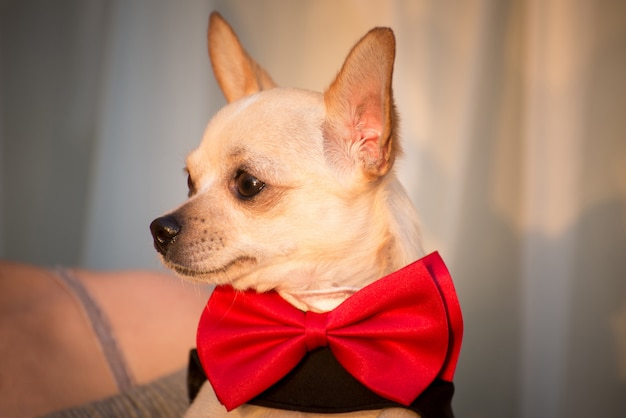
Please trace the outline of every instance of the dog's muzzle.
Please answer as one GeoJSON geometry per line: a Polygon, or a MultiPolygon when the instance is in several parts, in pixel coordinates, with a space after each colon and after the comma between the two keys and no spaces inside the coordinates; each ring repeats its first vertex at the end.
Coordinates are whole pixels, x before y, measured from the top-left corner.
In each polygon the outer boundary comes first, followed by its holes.
{"type": "Polygon", "coordinates": [[[176,239],[181,230],[181,227],[176,218],[171,215],[165,215],[167,216],[160,217],[151,222],[150,228],[153,238],[155,248],[160,254],[165,255],[167,252],[168,248],[176,239]]]}

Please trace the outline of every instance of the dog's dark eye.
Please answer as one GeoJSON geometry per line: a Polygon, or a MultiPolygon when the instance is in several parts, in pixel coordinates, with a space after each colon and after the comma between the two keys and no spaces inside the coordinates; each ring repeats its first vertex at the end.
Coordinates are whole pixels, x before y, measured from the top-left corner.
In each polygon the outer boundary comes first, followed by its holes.
{"type": "Polygon", "coordinates": [[[196,190],[195,186],[190,174],[188,174],[187,177],[188,195],[188,197],[190,197],[195,194],[196,190]]]}
{"type": "Polygon", "coordinates": [[[235,177],[235,184],[236,192],[240,198],[244,199],[248,199],[253,197],[259,193],[265,187],[265,183],[255,177],[247,172],[239,169],[235,177]]]}

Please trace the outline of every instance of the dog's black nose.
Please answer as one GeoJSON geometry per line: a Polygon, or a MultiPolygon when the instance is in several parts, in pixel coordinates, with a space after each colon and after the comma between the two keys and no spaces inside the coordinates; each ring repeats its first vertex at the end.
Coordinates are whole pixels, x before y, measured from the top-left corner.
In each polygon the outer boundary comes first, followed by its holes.
{"type": "Polygon", "coordinates": [[[173,242],[180,231],[181,227],[176,218],[170,214],[162,217],[158,218],[151,222],[150,227],[154,242],[154,246],[157,251],[163,255],[167,252],[167,247],[173,242]]]}

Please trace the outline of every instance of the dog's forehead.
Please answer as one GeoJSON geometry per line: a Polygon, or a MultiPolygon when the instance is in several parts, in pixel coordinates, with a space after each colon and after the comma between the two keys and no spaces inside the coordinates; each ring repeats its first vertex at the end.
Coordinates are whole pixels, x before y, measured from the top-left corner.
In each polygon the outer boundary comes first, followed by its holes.
{"type": "Polygon", "coordinates": [[[272,155],[291,153],[295,156],[301,156],[303,152],[309,155],[323,152],[322,135],[322,127],[324,116],[324,107],[323,96],[319,93],[295,89],[275,88],[246,97],[226,106],[218,112],[208,124],[200,146],[189,155],[187,161],[188,166],[221,166],[225,159],[238,159],[255,158],[261,164],[272,166],[272,155]]]}

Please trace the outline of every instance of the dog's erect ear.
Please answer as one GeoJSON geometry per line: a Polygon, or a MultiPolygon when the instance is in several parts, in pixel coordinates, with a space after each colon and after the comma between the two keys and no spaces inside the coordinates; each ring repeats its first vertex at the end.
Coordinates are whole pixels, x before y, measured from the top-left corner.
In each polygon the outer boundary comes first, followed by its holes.
{"type": "Polygon", "coordinates": [[[337,165],[340,170],[350,170],[359,163],[366,177],[372,180],[384,175],[391,169],[399,146],[394,138],[396,134],[396,117],[392,91],[392,77],[395,54],[395,36],[390,28],[375,28],[368,32],[352,49],[346,59],[341,70],[324,95],[327,112],[324,129],[327,157],[331,163],[337,165]]]}
{"type": "Polygon", "coordinates": [[[210,16],[207,36],[209,54],[215,76],[220,87],[226,99],[230,103],[240,98],[257,92],[261,90],[272,88],[276,86],[271,78],[262,67],[257,64],[246,52],[234,31],[218,12],[213,12],[210,16]]]}

